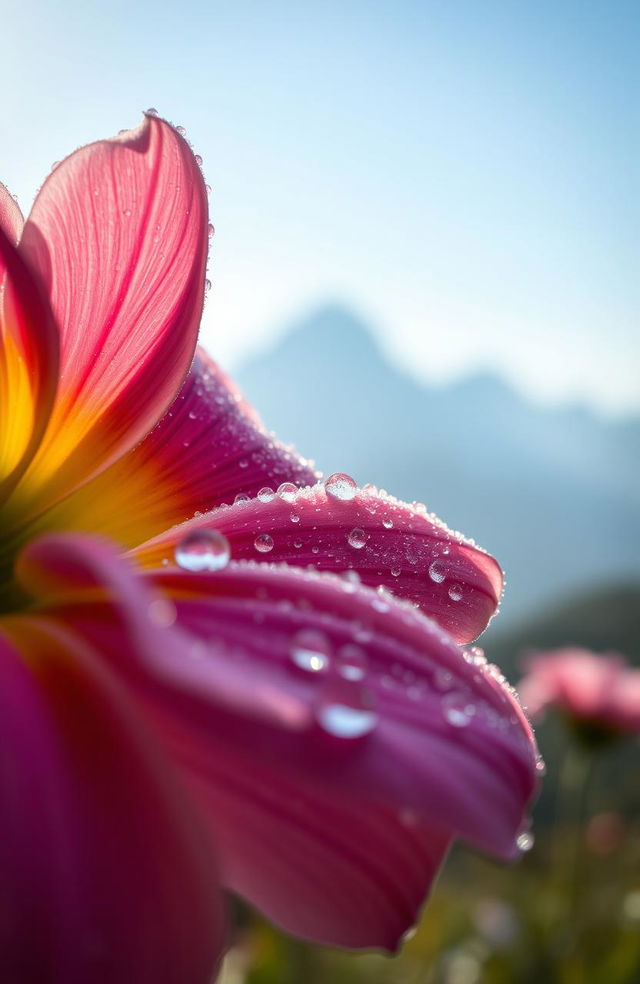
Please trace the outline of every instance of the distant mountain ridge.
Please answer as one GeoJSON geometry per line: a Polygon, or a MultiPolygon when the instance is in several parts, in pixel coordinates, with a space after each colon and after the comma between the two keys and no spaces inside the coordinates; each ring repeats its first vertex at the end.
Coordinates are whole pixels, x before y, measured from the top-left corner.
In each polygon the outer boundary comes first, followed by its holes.
{"type": "Polygon", "coordinates": [[[403,498],[422,500],[451,526],[466,533],[495,554],[508,574],[503,622],[580,591],[615,581],[640,581],[639,535],[640,531],[640,417],[609,422],[580,407],[549,409],[533,406],[498,377],[484,372],[441,387],[422,385],[387,362],[366,325],[345,308],[335,305],[320,309],[289,331],[272,351],[245,365],[235,374],[241,388],[279,438],[294,443],[302,454],[314,458],[322,471],[348,470],[360,483],[371,482],[403,498]]]}

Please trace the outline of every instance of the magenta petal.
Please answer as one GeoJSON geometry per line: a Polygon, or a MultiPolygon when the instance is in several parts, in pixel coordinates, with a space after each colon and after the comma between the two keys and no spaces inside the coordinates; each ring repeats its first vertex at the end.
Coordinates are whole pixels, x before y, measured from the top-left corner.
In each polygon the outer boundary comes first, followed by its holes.
{"type": "Polygon", "coordinates": [[[0,746],[5,752],[0,758],[0,870],[2,874],[2,904],[0,908],[0,950],[4,980],[30,984],[110,984],[134,980],[140,984],[208,984],[222,945],[221,898],[209,840],[188,810],[186,795],[159,758],[150,732],[109,670],[84,642],[50,622],[15,618],[2,623],[12,642],[0,634],[0,746]]]}
{"type": "Polygon", "coordinates": [[[284,924],[314,938],[311,912],[321,910],[324,941],[393,947],[401,928],[408,928],[449,837],[459,836],[502,858],[516,855],[516,839],[536,784],[536,751],[531,731],[511,692],[477,654],[465,654],[433,623],[412,608],[333,576],[305,573],[292,568],[237,564],[211,575],[172,571],[135,576],[106,546],[70,537],[51,537],[31,546],[21,559],[20,572],[25,586],[40,594],[56,586],[61,596],[49,615],[67,622],[102,649],[145,705],[174,760],[212,809],[219,798],[221,813],[210,822],[229,854],[223,862],[228,879],[284,924]],[[328,865],[328,829],[338,824],[338,811],[344,815],[345,840],[334,839],[334,850],[344,861],[340,894],[360,899],[375,882],[379,897],[350,937],[330,910],[343,912],[339,898],[331,897],[322,872],[308,873],[304,907],[297,921],[298,898],[286,895],[286,884],[300,888],[296,874],[283,872],[300,865],[306,836],[317,845],[306,857],[328,865]],[[231,856],[251,839],[252,822],[262,797],[270,847],[280,855],[267,870],[282,871],[277,886],[245,871],[243,858],[231,856]],[[274,831],[295,824],[296,806],[276,807],[267,790],[290,790],[301,789],[300,826],[304,828],[289,853],[287,836],[278,843],[274,831]],[[397,886],[384,875],[393,869],[393,850],[402,850],[405,866],[412,854],[422,883],[421,893],[408,886],[400,904],[397,886]],[[380,868],[372,876],[370,862],[346,836],[366,814],[372,818],[366,837],[380,854],[380,868]],[[81,584],[102,584],[116,606],[99,601],[94,590],[82,601],[81,584]],[[265,781],[249,789],[240,776],[246,769],[248,778],[261,770],[265,781]],[[244,815],[247,831],[234,830],[244,815]],[[382,849],[385,832],[393,842],[382,849]],[[319,810],[315,828],[309,816],[319,810]]]}
{"type": "Polygon", "coordinates": [[[64,516],[61,526],[108,535],[128,546],[136,546],[146,539],[174,525],[224,502],[233,502],[238,493],[254,495],[265,485],[277,487],[285,481],[304,486],[315,481],[316,475],[310,464],[265,431],[255,412],[241,397],[231,381],[203,350],[199,349],[194,363],[178,396],[165,416],[143,442],[60,506],[64,516]],[[111,504],[110,510],[96,508],[106,497],[111,504]]]}
{"type": "Polygon", "coordinates": [[[139,128],[79,149],[54,169],[40,191],[24,228],[19,250],[49,290],[53,310],[61,330],[61,381],[52,421],[37,468],[38,483],[55,482],[55,499],[101,470],[144,437],[175,397],[193,358],[204,295],[204,277],[207,252],[207,198],[202,174],[187,143],[169,124],[148,116],[139,128]]]}
{"type": "Polygon", "coordinates": [[[210,513],[165,533],[136,551],[137,558],[147,566],[158,566],[165,561],[173,562],[174,548],[186,534],[195,529],[217,529],[227,535],[233,559],[262,559],[312,567],[329,572],[355,570],[366,585],[385,588],[395,595],[415,603],[460,642],[465,644],[480,635],[497,608],[503,584],[502,573],[496,561],[474,544],[448,529],[436,518],[376,490],[360,490],[350,501],[342,501],[328,494],[323,484],[299,491],[285,487],[277,493],[210,513]]]}

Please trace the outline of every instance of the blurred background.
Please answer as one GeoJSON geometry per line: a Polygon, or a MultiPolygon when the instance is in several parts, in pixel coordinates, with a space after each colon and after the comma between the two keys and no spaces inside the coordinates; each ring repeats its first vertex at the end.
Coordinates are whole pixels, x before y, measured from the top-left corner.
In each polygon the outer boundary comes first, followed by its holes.
{"type": "MultiPolygon", "coordinates": [[[[146,107],[183,126],[204,164],[215,228],[202,340],[238,381],[269,427],[328,472],[341,470],[426,506],[496,555],[508,574],[502,611],[480,642],[516,683],[519,654],[527,648],[579,643],[597,650],[616,649],[638,662],[640,597],[639,172],[640,7],[637,2],[438,2],[186,2],[25,2],[2,10],[1,176],[25,210],[54,162],[77,146],[135,125],[146,107]]],[[[538,968],[529,956],[499,972],[490,962],[492,952],[508,953],[526,935],[518,906],[529,904],[545,860],[543,843],[514,875],[470,858],[453,858],[430,906],[427,926],[399,959],[316,957],[256,924],[251,938],[252,970],[240,951],[226,969],[229,981],[356,980],[472,984],[477,980],[551,980],[567,948],[538,968]]],[[[622,871],[613,922],[598,945],[602,954],[640,932],[640,859],[636,823],[640,792],[638,742],[613,751],[596,785],[591,813],[610,812],[622,823],[624,848],[590,858],[607,872],[622,871]]],[[[551,825],[557,768],[567,741],[560,727],[540,734],[550,772],[538,809],[540,831],[551,825]]],[[[558,981],[640,981],[633,955],[615,965],[556,971],[558,981]]]]}

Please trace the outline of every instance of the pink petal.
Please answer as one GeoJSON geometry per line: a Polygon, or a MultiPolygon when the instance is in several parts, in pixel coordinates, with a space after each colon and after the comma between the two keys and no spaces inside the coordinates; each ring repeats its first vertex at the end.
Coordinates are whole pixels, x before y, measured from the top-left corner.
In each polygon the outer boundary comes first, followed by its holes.
{"type": "MultiPolygon", "coordinates": [[[[20,209],[17,203],[6,187],[0,182],[0,228],[14,246],[18,243],[23,228],[24,220],[20,209]]],[[[2,268],[0,265],[0,280],[2,277],[2,268]]]]}
{"type": "Polygon", "coordinates": [[[170,125],[156,118],[147,117],[139,128],[77,150],[53,171],[40,191],[23,232],[21,252],[46,284],[61,332],[61,385],[51,425],[32,478],[41,484],[51,478],[52,486],[41,494],[47,505],[64,493],[102,469],[134,445],[150,430],[175,396],[192,360],[203,302],[207,239],[207,199],[202,175],[188,144],[170,125]]]}
{"type": "Polygon", "coordinates": [[[467,643],[482,633],[498,604],[502,588],[502,573],[495,559],[448,529],[435,518],[381,492],[360,490],[351,501],[342,501],[327,493],[325,485],[320,484],[297,493],[286,487],[267,501],[256,500],[213,512],[170,530],[135,551],[136,558],[146,566],[157,566],[166,561],[173,563],[175,546],[189,533],[198,529],[218,529],[229,539],[233,559],[262,559],[302,566],[311,565],[321,571],[338,572],[354,569],[365,584],[386,589],[412,602],[437,621],[458,642],[467,643]]]}
{"type": "MultiPolygon", "coordinates": [[[[48,421],[56,391],[58,360],[58,331],[50,307],[37,279],[32,276],[16,248],[4,232],[0,221],[0,504],[19,480],[36,450],[48,421]]],[[[5,204],[5,216],[17,221],[8,211],[5,204]]],[[[3,204],[2,193],[4,189],[0,185],[0,209],[3,204]]],[[[10,234],[16,236],[15,227],[10,234]]]]}
{"type": "Polygon", "coordinates": [[[210,807],[213,827],[226,852],[223,864],[230,884],[248,895],[289,929],[323,941],[393,948],[414,917],[419,896],[426,891],[449,837],[458,835],[502,858],[516,855],[515,839],[535,787],[535,746],[531,731],[509,690],[473,653],[466,657],[436,625],[411,608],[334,577],[263,565],[232,564],[213,575],[171,571],[135,577],[106,546],[74,537],[50,537],[28,548],[18,568],[24,584],[34,593],[59,592],[49,612],[98,645],[144,703],[174,759],[210,807]],[[325,666],[305,671],[294,658],[312,630],[330,655],[325,666]],[[352,933],[344,927],[343,898],[360,900],[373,893],[352,933]],[[249,859],[239,856],[263,823],[266,848],[249,859]],[[396,863],[401,873],[415,864],[421,888],[408,881],[400,886],[391,877],[396,863]],[[78,587],[101,584],[115,606],[100,601],[94,589],[83,598],[78,587]],[[307,857],[306,892],[300,902],[297,869],[307,857]],[[278,792],[289,795],[299,788],[302,805],[280,803],[278,792]],[[371,818],[360,843],[350,838],[367,815],[371,818]],[[375,848],[375,860],[359,847],[365,842],[375,848]],[[299,829],[290,849],[286,829],[299,829]],[[314,931],[313,914],[317,907],[321,929],[314,931]],[[345,838],[334,834],[342,821],[345,838]]]}
{"type": "Polygon", "coordinates": [[[265,485],[277,487],[284,481],[305,485],[315,481],[316,476],[310,464],[266,433],[253,409],[242,399],[231,381],[201,348],[179,395],[163,419],[142,443],[62,503],[47,519],[52,527],[95,532],[111,536],[127,546],[134,546],[174,525],[224,502],[232,502],[238,492],[253,496],[265,485]]]}
{"type": "Polygon", "coordinates": [[[0,742],[4,753],[0,758],[2,906],[0,910],[0,946],[4,979],[25,984],[111,984],[117,980],[153,984],[208,984],[222,945],[221,899],[209,841],[190,812],[186,795],[158,755],[155,742],[119,682],[97,654],[82,641],[50,621],[23,618],[2,624],[12,641],[0,635],[0,742]]]}

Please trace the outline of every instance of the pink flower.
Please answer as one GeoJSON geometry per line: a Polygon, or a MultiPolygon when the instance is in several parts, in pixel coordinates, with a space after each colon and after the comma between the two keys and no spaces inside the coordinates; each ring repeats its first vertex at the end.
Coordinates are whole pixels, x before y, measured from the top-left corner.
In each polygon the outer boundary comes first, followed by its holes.
{"type": "Polygon", "coordinates": [[[171,126],[150,115],[138,129],[76,151],[49,175],[25,224],[10,195],[0,191],[0,279],[2,290],[0,353],[0,773],[1,961],[7,980],[63,984],[131,981],[206,984],[223,948],[222,888],[238,891],[290,932],[341,946],[395,948],[414,920],[453,836],[498,856],[509,859],[535,784],[535,747],[530,729],[511,693],[477,654],[458,649],[481,632],[496,608],[503,580],[496,561],[425,512],[339,477],[318,485],[310,465],[270,437],[216,365],[195,348],[203,300],[208,221],[205,185],[189,146],[171,126]]]}
{"type": "Polygon", "coordinates": [[[541,717],[548,706],[556,706],[576,724],[593,732],[613,735],[640,732],[640,670],[630,668],[622,656],[615,653],[597,654],[578,647],[565,647],[545,653],[536,653],[527,660],[527,674],[518,687],[524,705],[534,719],[541,717]]]}

